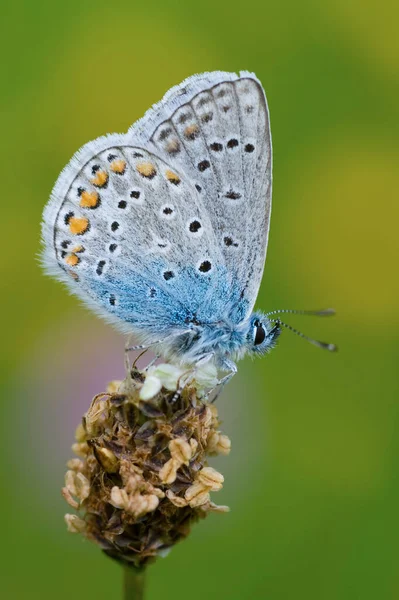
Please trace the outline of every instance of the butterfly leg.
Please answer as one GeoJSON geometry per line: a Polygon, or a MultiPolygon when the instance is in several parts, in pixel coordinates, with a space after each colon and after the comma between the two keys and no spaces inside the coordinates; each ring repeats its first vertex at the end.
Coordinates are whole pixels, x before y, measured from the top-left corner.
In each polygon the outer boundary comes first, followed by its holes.
{"type": "Polygon", "coordinates": [[[225,371],[231,371],[218,382],[219,385],[225,385],[237,372],[237,367],[235,363],[232,360],[228,359],[224,359],[222,367],[225,371]]]}
{"type": "MultiPolygon", "coordinates": [[[[142,350],[143,352],[137,357],[135,362],[149,349],[154,346],[166,343],[175,338],[188,333],[192,333],[192,329],[188,329],[170,334],[163,338],[154,342],[150,342],[149,344],[144,344],[132,346],[130,344],[132,337],[133,336],[129,336],[125,346],[125,363],[126,369],[129,374],[130,371],[130,367],[129,352],[133,351],[142,350]]],[[[155,358],[147,365],[146,370],[161,356],[157,353],[155,358]]]]}
{"type": "MultiPolygon", "coordinates": [[[[125,349],[125,353],[138,350],[147,350],[150,346],[155,345],[164,341],[165,340],[159,340],[157,341],[147,345],[144,344],[142,345],[129,346],[129,343],[126,344],[125,349]]],[[[129,338],[128,342],[131,340],[129,338]]]]}
{"type": "Polygon", "coordinates": [[[223,377],[219,380],[217,385],[209,392],[207,396],[216,389],[217,390],[211,402],[214,403],[220,395],[224,388],[224,387],[237,372],[237,367],[235,363],[229,359],[224,359],[222,364],[222,368],[227,371],[230,371],[227,375],[223,377]]]}
{"type": "Polygon", "coordinates": [[[131,334],[126,341],[124,354],[125,358],[125,367],[126,373],[130,373],[131,369],[131,366],[129,356],[129,352],[135,350],[142,350],[144,351],[137,356],[133,365],[134,366],[139,358],[147,351],[148,347],[144,345],[132,346],[130,346],[130,342],[132,337],[131,334]]]}
{"type": "Polygon", "coordinates": [[[195,364],[195,368],[200,367],[208,363],[215,355],[215,353],[213,352],[209,352],[205,354],[201,355],[195,364]]]}
{"type": "MultiPolygon", "coordinates": [[[[136,357],[134,361],[133,366],[134,368],[139,358],[146,353],[150,346],[154,345],[152,344],[146,345],[129,346],[130,336],[125,346],[124,357],[125,355],[125,370],[128,375],[131,371],[132,366],[129,357],[129,352],[136,350],[143,350],[136,357]]],[[[160,356],[157,352],[154,359],[152,359],[144,369],[146,372],[156,361],[160,356]]],[[[153,344],[159,343],[158,341],[153,344]]]]}
{"type": "Polygon", "coordinates": [[[160,354],[156,354],[155,356],[148,364],[144,369],[145,372],[147,372],[150,367],[153,366],[156,361],[160,358],[160,354]]]}

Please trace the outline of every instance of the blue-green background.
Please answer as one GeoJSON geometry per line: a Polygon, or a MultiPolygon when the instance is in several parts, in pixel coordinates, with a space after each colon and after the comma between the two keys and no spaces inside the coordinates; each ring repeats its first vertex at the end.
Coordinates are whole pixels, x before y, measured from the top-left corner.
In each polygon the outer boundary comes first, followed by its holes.
{"type": "Polygon", "coordinates": [[[196,526],[190,538],[149,570],[148,599],[227,599],[386,600],[399,598],[399,584],[398,289],[399,38],[397,34],[398,5],[367,0],[205,1],[108,2],[21,0],[3,6],[0,25],[1,74],[1,245],[2,387],[1,590],[5,599],[116,599],[122,597],[120,568],[79,536],[68,535],[62,518],[66,509],[59,492],[75,426],[95,393],[102,391],[108,380],[122,376],[123,339],[85,310],[60,285],[42,276],[37,260],[41,212],[60,170],[80,145],[106,132],[123,131],[170,87],[192,73],[210,70],[254,70],[262,81],[269,99],[275,155],[273,214],[267,266],[257,305],[262,309],[335,306],[339,315],[334,319],[293,318],[288,321],[318,338],[339,343],[340,353],[330,356],[285,331],[278,348],[264,360],[244,361],[219,404],[225,430],[233,440],[231,455],[213,463],[225,474],[225,488],[213,498],[232,507],[229,515],[213,515],[196,526]]]}

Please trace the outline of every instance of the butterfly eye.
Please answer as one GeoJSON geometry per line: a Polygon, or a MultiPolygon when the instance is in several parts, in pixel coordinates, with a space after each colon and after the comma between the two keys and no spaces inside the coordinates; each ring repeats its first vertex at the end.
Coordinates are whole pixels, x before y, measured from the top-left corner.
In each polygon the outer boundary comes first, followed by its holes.
{"type": "Polygon", "coordinates": [[[263,324],[258,321],[254,321],[254,345],[257,346],[261,344],[264,340],[266,336],[266,333],[263,324]]]}

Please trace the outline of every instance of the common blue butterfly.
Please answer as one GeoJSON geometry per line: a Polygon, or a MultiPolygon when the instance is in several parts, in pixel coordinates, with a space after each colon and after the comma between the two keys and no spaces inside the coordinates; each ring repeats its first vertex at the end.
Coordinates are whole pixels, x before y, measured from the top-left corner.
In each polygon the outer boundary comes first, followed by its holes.
{"type": "MultiPolygon", "coordinates": [[[[192,76],[173,88],[124,134],[113,134],[98,138],[82,147],[59,176],[43,215],[44,266],[47,271],[62,281],[93,310],[126,333],[133,334],[145,347],[156,346],[163,355],[183,364],[212,360],[217,367],[230,372],[225,381],[237,370],[234,361],[247,353],[262,354],[273,348],[284,324],[279,320],[253,310],[264,268],[270,221],[272,182],[272,147],[267,102],[261,83],[253,73],[212,72],[192,76]]],[[[333,345],[312,341],[333,351],[333,345]]]]}

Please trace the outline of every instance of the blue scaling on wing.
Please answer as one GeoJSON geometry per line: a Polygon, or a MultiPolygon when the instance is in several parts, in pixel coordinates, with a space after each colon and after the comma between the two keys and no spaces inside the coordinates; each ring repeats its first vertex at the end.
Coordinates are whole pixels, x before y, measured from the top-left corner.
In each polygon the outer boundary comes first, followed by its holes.
{"type": "Polygon", "coordinates": [[[158,272],[167,273],[168,263],[149,263],[141,273],[126,269],[109,271],[102,277],[93,277],[86,280],[88,298],[95,299],[100,303],[101,308],[117,319],[133,326],[133,330],[143,334],[150,342],[171,335],[178,330],[186,330],[189,325],[206,325],[213,324],[225,318],[226,306],[224,299],[229,292],[230,286],[225,269],[220,269],[218,273],[199,275],[194,267],[183,267],[164,282],[158,272]]]}

